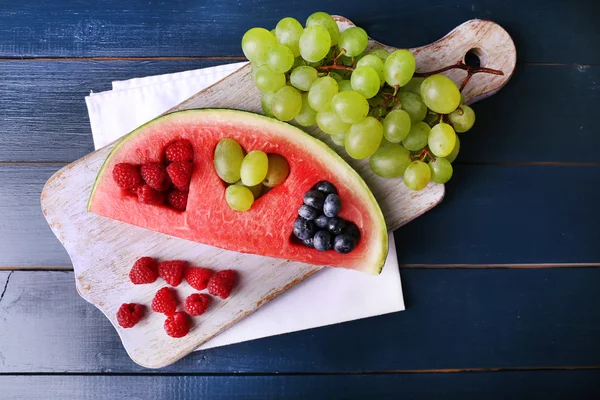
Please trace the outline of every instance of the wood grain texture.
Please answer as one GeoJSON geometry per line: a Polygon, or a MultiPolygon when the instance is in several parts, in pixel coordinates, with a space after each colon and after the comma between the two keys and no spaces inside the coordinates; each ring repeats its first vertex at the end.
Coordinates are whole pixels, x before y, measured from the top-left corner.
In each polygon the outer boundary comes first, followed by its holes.
{"type": "Polygon", "coordinates": [[[20,61],[0,62],[0,73],[2,80],[0,87],[0,107],[3,111],[0,121],[0,161],[59,161],[68,162],[81,157],[94,150],[87,111],[84,99],[91,91],[97,92],[111,89],[111,81],[128,79],[140,76],[169,73],[214,66],[229,61],[116,61],[108,62],[88,61],[24,62],[20,61]]]}
{"type": "Polygon", "coordinates": [[[80,299],[73,284],[76,276],[71,272],[16,271],[12,273],[4,298],[0,302],[0,373],[100,373],[104,372],[121,373],[327,373],[438,369],[591,366],[600,366],[600,343],[598,339],[600,296],[600,268],[554,268],[549,269],[405,269],[401,271],[407,311],[196,352],[161,371],[149,371],[135,364],[127,357],[116,331],[100,311],[80,299]]]}
{"type": "Polygon", "coordinates": [[[493,400],[537,398],[552,399],[597,399],[600,394],[600,389],[597,384],[600,374],[598,370],[585,371],[520,371],[497,373],[409,374],[355,375],[254,376],[136,376],[1,376],[0,382],[5,400],[49,400],[59,398],[66,400],[93,400],[118,398],[168,400],[189,398],[262,400],[297,399],[329,400],[398,399],[401,393],[404,398],[417,399],[443,398],[460,400],[471,399],[488,399],[493,400]]]}
{"type": "MultiPolygon", "coordinates": [[[[497,94],[473,105],[477,118],[476,124],[468,133],[461,135],[461,150],[457,163],[564,162],[600,162],[597,150],[600,145],[600,137],[595,128],[595,110],[600,109],[600,67],[529,65],[518,65],[509,83],[497,94]],[[548,89],[551,81],[552,95],[543,95],[548,89]],[[549,116],[548,110],[554,110],[549,116]]],[[[0,161],[54,161],[71,162],[94,150],[87,112],[83,98],[92,90],[96,92],[109,89],[110,81],[148,75],[181,71],[213,65],[213,61],[194,61],[0,61],[0,71],[3,80],[0,86],[0,107],[4,112],[0,120],[0,161]],[[34,101],[39,112],[29,112],[34,101]]]]}
{"type": "Polygon", "coordinates": [[[524,62],[595,64],[600,63],[600,54],[591,50],[600,40],[595,18],[598,14],[598,3],[594,0],[582,0],[575,2],[556,0],[549,3],[542,0],[510,0],[499,2],[492,0],[477,0],[469,2],[458,2],[450,0],[434,0],[418,5],[410,1],[395,1],[384,4],[354,0],[324,2],[316,0],[285,2],[274,0],[233,1],[227,0],[217,2],[178,0],[166,2],[152,2],[107,0],[100,4],[81,1],[55,2],[4,0],[0,9],[0,57],[39,57],[142,56],[149,57],[172,56],[224,56],[241,55],[240,40],[245,31],[254,26],[274,27],[278,20],[290,15],[303,23],[311,12],[319,10],[350,17],[379,41],[398,47],[408,47],[431,43],[465,20],[476,18],[491,19],[503,25],[515,39],[524,62]]]}
{"type": "MultiPolygon", "coordinates": [[[[600,200],[600,189],[588,183],[600,180],[600,167],[562,166],[456,165],[454,171],[455,176],[446,186],[446,198],[439,206],[419,219],[418,223],[407,225],[395,232],[401,264],[421,265],[492,264],[520,264],[599,263],[600,255],[597,244],[600,239],[600,233],[594,216],[600,200]],[[539,198],[544,199],[544,208],[539,204],[539,198]]],[[[0,164],[0,230],[0,268],[13,266],[39,268],[72,265],[68,255],[47,225],[39,206],[39,196],[45,180],[64,165],[60,164],[0,164]]]]}

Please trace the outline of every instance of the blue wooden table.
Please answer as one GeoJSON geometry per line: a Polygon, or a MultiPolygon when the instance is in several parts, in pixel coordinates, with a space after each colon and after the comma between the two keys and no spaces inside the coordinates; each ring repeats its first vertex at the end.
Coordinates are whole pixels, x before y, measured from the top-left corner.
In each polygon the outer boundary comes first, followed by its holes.
{"type": "Polygon", "coordinates": [[[0,399],[141,399],[218,398],[261,399],[498,398],[600,398],[600,53],[600,6],[597,1],[489,0],[370,1],[219,1],[177,0],[165,1],[0,1],[0,399]],[[239,38],[252,26],[272,27],[284,15],[304,20],[312,11],[322,10],[347,16],[381,42],[403,48],[430,43],[469,18],[486,18],[500,23],[515,38],[519,61],[512,81],[495,96],[475,105],[478,118],[475,128],[463,137],[461,152],[443,204],[395,233],[407,306],[404,312],[198,352],[163,370],[145,370],[129,360],[112,326],[99,311],[77,296],[69,258],[44,221],[38,201],[42,185],[52,173],[94,149],[83,97],[90,92],[110,89],[110,81],[205,67],[243,59],[239,38]]]}

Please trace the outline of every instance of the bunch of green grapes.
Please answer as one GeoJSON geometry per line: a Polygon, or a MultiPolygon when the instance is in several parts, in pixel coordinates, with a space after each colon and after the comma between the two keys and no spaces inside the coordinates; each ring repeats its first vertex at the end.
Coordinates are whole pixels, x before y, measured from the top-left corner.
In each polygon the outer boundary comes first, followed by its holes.
{"type": "Polygon", "coordinates": [[[304,127],[315,125],[328,134],[336,145],[343,146],[348,155],[356,159],[369,159],[370,167],[375,174],[385,178],[403,178],[406,186],[414,190],[421,190],[431,181],[445,184],[453,174],[452,163],[458,154],[460,145],[456,132],[467,132],[475,123],[475,114],[469,106],[463,104],[461,93],[453,81],[443,75],[435,74],[426,78],[414,77],[416,64],[413,54],[407,50],[397,50],[391,53],[382,48],[367,51],[368,35],[362,28],[352,27],[340,32],[337,24],[329,14],[318,12],[308,17],[304,27],[296,19],[288,17],[281,20],[272,31],[261,28],[251,28],[242,38],[242,48],[245,55],[252,63],[252,77],[256,86],[262,93],[261,104],[265,114],[283,121],[293,121],[304,127]]]}

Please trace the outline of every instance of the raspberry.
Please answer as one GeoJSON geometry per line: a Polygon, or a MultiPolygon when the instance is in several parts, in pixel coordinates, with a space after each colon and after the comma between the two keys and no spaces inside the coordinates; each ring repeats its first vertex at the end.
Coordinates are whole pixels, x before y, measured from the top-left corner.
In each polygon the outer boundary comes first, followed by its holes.
{"type": "Polygon", "coordinates": [[[153,189],[148,185],[146,184],[137,188],[137,193],[138,199],[140,203],[147,204],[161,204],[164,200],[164,194],[153,189]]]}
{"type": "Polygon", "coordinates": [[[117,185],[123,189],[132,189],[140,185],[142,182],[141,176],[137,166],[127,163],[120,163],[116,164],[113,170],[113,178],[117,185]]]}
{"type": "Polygon", "coordinates": [[[200,291],[206,289],[209,281],[212,275],[212,271],[208,269],[204,268],[196,267],[188,267],[185,274],[185,279],[188,283],[191,286],[195,289],[200,291]]]}
{"type": "Polygon", "coordinates": [[[146,183],[153,189],[159,191],[163,191],[167,189],[169,185],[165,185],[167,177],[166,168],[160,164],[152,163],[148,163],[141,166],[141,176],[146,183]]]}
{"type": "Polygon", "coordinates": [[[168,193],[167,198],[168,204],[174,208],[181,211],[185,211],[187,205],[188,197],[188,193],[175,189],[168,193]]]}
{"type": "Polygon", "coordinates": [[[135,262],[129,274],[130,279],[133,284],[144,284],[151,283],[155,282],[158,276],[157,271],[157,266],[155,260],[150,257],[142,257],[135,262]]]}
{"type": "Polygon", "coordinates": [[[182,281],[184,276],[184,272],[186,265],[185,261],[176,260],[171,261],[164,261],[159,264],[158,269],[159,276],[165,280],[168,284],[175,287],[179,285],[182,281]]]}
{"type": "Polygon", "coordinates": [[[194,293],[187,298],[185,302],[185,311],[191,316],[198,316],[204,313],[208,307],[211,300],[210,296],[206,294],[202,294],[194,293]]]}
{"type": "Polygon", "coordinates": [[[235,271],[231,270],[223,270],[215,273],[210,279],[208,283],[208,290],[211,295],[217,296],[225,300],[230,294],[235,282],[235,271]]]}
{"type": "Polygon", "coordinates": [[[176,188],[183,191],[187,191],[189,189],[189,185],[192,173],[193,166],[191,162],[183,161],[178,161],[171,164],[166,168],[167,172],[173,183],[176,188]]]}
{"type": "Polygon", "coordinates": [[[152,310],[156,312],[162,313],[166,315],[171,315],[175,313],[177,306],[177,302],[174,291],[168,287],[164,287],[158,290],[152,301],[152,310]]]}
{"type": "Polygon", "coordinates": [[[182,312],[177,312],[167,318],[164,324],[164,329],[168,335],[174,338],[180,338],[186,336],[190,329],[189,324],[188,318],[186,314],[182,312]]]}
{"type": "Polygon", "coordinates": [[[124,328],[130,328],[136,325],[140,321],[143,316],[144,312],[144,308],[142,305],[133,303],[123,303],[117,313],[117,320],[119,325],[124,328]]]}
{"type": "Polygon", "coordinates": [[[165,151],[167,160],[171,162],[188,161],[193,161],[193,149],[191,144],[188,140],[180,139],[168,145],[165,151]]]}

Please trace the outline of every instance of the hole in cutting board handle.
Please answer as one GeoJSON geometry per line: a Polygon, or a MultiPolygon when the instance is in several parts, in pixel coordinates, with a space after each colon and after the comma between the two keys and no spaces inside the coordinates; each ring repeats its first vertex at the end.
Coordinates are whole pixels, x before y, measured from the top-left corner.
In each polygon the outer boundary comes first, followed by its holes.
{"type": "Polygon", "coordinates": [[[481,48],[476,47],[469,50],[465,55],[462,61],[467,65],[471,67],[477,68],[482,67],[486,67],[488,59],[487,53],[481,48]]]}

